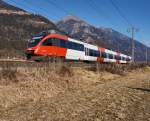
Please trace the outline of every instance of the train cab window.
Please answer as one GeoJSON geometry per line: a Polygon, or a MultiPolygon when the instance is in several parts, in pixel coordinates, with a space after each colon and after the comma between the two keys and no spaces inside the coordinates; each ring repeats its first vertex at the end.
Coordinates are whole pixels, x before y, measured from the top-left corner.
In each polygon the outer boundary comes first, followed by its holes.
{"type": "Polygon", "coordinates": [[[107,54],[105,52],[101,52],[101,57],[103,58],[107,58],[107,54]]]}
{"type": "Polygon", "coordinates": [[[50,38],[46,39],[42,44],[44,46],[52,46],[53,42],[52,44],[52,39],[50,38]]]}
{"type": "Polygon", "coordinates": [[[52,42],[52,45],[55,46],[60,46],[60,39],[56,38],[51,38],[52,42]]]}
{"type": "Polygon", "coordinates": [[[62,47],[60,46],[65,47],[65,41],[63,40],[61,40],[57,38],[49,38],[45,40],[42,44],[42,45],[47,46],[59,46],[62,47]]]}
{"type": "Polygon", "coordinates": [[[66,41],[61,39],[55,38],[49,38],[45,40],[42,44],[44,46],[59,46],[59,47],[71,49],[80,51],[84,51],[84,45],[78,43],[66,41]]]}

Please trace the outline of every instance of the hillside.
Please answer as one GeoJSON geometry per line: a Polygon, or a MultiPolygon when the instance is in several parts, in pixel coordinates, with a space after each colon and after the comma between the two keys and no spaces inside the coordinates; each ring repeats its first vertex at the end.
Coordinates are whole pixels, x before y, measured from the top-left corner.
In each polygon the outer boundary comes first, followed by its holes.
{"type": "Polygon", "coordinates": [[[0,1],[0,56],[6,55],[6,51],[7,53],[9,48],[9,55],[12,55],[12,50],[13,52],[15,51],[18,53],[24,54],[20,51],[23,51],[24,50],[26,46],[26,42],[31,36],[34,33],[40,32],[44,30],[51,29],[57,29],[55,25],[49,20],[39,15],[35,15],[27,12],[21,9],[10,5],[1,0],[0,1]],[[20,50],[18,51],[15,50],[20,50]]]}
{"type": "MultiPolygon", "coordinates": [[[[72,37],[80,39],[81,37],[82,39],[82,41],[86,41],[86,42],[94,44],[111,49],[117,51],[130,55],[131,55],[131,38],[116,31],[110,28],[106,28],[98,27],[100,28],[91,25],[86,22],[78,17],[74,16],[66,16],[61,20],[56,23],[58,24],[56,24],[59,29],[64,31],[71,35],[72,37]]],[[[145,52],[145,45],[137,41],[135,41],[135,59],[138,60],[145,60],[145,55],[142,53],[145,52]]],[[[150,57],[149,58],[150,60],[150,57]]]]}

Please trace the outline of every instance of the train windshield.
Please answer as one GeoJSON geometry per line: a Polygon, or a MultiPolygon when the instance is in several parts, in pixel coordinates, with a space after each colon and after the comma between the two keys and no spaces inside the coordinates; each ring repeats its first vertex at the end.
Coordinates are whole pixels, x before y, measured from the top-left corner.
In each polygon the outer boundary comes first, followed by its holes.
{"type": "Polygon", "coordinates": [[[33,37],[30,41],[29,39],[28,46],[29,47],[33,47],[37,45],[40,41],[42,38],[43,37],[33,37]]]}

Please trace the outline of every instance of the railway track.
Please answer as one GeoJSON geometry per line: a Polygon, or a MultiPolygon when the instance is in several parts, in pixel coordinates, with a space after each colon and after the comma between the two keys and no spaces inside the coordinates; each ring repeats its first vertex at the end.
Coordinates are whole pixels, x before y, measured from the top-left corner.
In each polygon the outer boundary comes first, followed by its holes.
{"type": "Polygon", "coordinates": [[[0,67],[8,66],[13,67],[24,67],[28,66],[29,67],[35,67],[39,66],[40,67],[47,65],[51,65],[55,66],[62,65],[66,65],[72,67],[84,67],[82,68],[86,67],[84,68],[89,67],[93,67],[97,64],[93,63],[89,63],[79,62],[71,62],[73,61],[65,62],[38,62],[22,59],[0,59],[0,67]]]}
{"type": "MultiPolygon", "coordinates": [[[[72,61],[66,62],[38,62],[22,59],[0,59],[0,67],[3,68],[9,68],[24,67],[32,67],[30,68],[37,67],[51,67],[49,68],[53,67],[62,66],[62,65],[74,68],[90,68],[95,67],[93,68],[98,68],[102,65],[110,65],[110,66],[114,64],[108,63],[100,64],[98,65],[97,63],[93,63],[77,62],[72,61]]],[[[139,65],[137,64],[141,65],[143,64],[150,65],[150,64],[146,63],[148,64],[144,63],[136,63],[133,65],[139,65]]],[[[125,66],[124,64],[123,66],[125,66]]]]}
{"type": "Polygon", "coordinates": [[[0,59],[0,62],[33,62],[35,61],[30,61],[23,59],[0,59]]]}

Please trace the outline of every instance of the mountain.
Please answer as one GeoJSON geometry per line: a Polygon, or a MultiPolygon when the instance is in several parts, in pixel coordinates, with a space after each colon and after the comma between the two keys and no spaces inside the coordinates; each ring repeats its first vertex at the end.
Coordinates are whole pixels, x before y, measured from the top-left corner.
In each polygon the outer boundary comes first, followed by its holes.
{"type": "Polygon", "coordinates": [[[21,54],[25,53],[22,51],[25,49],[27,40],[30,38],[33,33],[37,33],[42,31],[45,30],[53,29],[58,30],[54,23],[49,20],[46,18],[40,15],[37,15],[29,13],[26,11],[8,4],[5,2],[1,0],[0,1],[0,56],[3,56],[9,54],[10,55],[14,54],[15,51],[18,54],[22,53],[21,54]],[[7,54],[6,53],[7,51],[7,54]]]}
{"type": "MultiPolygon", "coordinates": [[[[72,37],[80,40],[83,41],[103,47],[116,51],[121,52],[128,55],[131,55],[131,38],[123,34],[112,29],[113,28],[96,27],[87,23],[87,22],[83,20],[78,17],[74,16],[67,16],[65,17],[56,23],[57,27],[61,30],[66,32],[72,37]]],[[[147,50],[145,48],[146,46],[141,43],[137,41],[135,41],[135,59],[139,61],[144,61],[145,59],[145,53],[143,53],[147,50]]],[[[150,60],[150,57],[149,58],[150,60]]]]}
{"type": "MultiPolygon", "coordinates": [[[[59,31],[64,31],[69,34],[69,36],[80,40],[83,41],[97,45],[126,54],[131,55],[131,38],[116,31],[111,28],[97,27],[91,25],[86,22],[78,17],[74,16],[68,16],[57,22],[55,24],[46,18],[40,15],[32,14],[22,9],[10,5],[2,0],[0,0],[0,57],[3,56],[23,55],[26,45],[27,40],[30,39],[30,38],[32,34],[40,32],[44,30],[48,30],[53,29],[59,31]]],[[[135,41],[135,50],[136,60],[145,60],[145,45],[137,41],[135,41]]],[[[150,50],[149,48],[148,51],[150,50]]],[[[150,61],[150,56],[149,59],[150,61]]]]}

